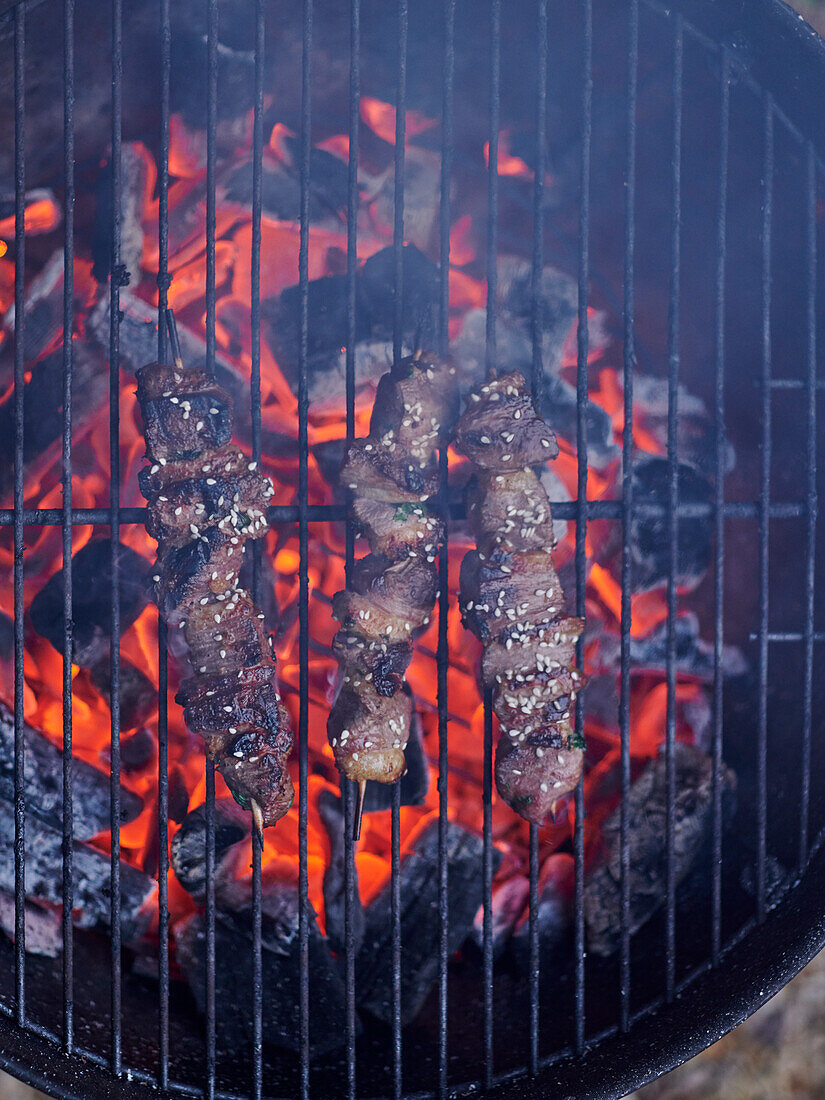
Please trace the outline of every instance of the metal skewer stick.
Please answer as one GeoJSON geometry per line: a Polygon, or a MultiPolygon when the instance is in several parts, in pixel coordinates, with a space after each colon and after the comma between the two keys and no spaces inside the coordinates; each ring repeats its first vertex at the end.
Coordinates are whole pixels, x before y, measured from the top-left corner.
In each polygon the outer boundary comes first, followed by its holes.
{"type": "Polygon", "coordinates": [[[166,312],[166,320],[172,354],[175,366],[182,371],[183,365],[180,343],[174,313],[170,307],[166,312]]]}
{"type": "Polygon", "coordinates": [[[367,780],[361,780],[358,784],[358,789],[353,828],[353,840],[358,841],[360,837],[366,790],[367,780]]]}

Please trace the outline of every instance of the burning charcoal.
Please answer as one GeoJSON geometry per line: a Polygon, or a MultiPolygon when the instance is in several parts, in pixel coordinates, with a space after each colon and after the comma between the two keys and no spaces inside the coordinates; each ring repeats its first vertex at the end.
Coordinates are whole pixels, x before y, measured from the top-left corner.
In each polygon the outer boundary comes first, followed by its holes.
{"type": "MultiPolygon", "coordinates": [[[[675,624],[675,661],[677,672],[707,680],[712,679],[714,674],[714,651],[712,643],[706,641],[699,636],[699,620],[694,612],[684,612],[678,615],[675,624]]],[[[667,655],[668,623],[664,622],[650,634],[643,638],[632,637],[630,643],[630,662],[635,668],[659,670],[665,668],[667,655]]],[[[725,645],[723,649],[722,669],[725,676],[736,676],[744,674],[748,666],[739,647],[725,645]]]]}
{"type": "MultiPolygon", "coordinates": [[[[666,759],[663,751],[659,758],[651,762],[629,790],[630,933],[639,930],[663,903],[666,891],[667,869],[666,828],[667,804],[666,759]]],[[[688,875],[709,833],[712,805],[712,759],[694,747],[677,741],[674,747],[676,797],[674,811],[674,867],[677,886],[688,875]]],[[[606,861],[591,871],[585,884],[585,913],[589,950],[604,957],[617,950],[620,941],[621,877],[620,812],[618,808],[603,823],[602,840],[606,850],[606,861]]],[[[722,784],[729,804],[736,785],[735,774],[723,765],[722,784]]]]}
{"type": "MultiPolygon", "coordinates": [[[[406,769],[399,781],[401,806],[419,805],[424,801],[429,783],[429,772],[423,745],[420,716],[413,706],[409,730],[409,737],[405,751],[406,769]]],[[[364,804],[364,813],[391,809],[393,803],[393,786],[388,784],[370,783],[367,788],[364,804]]],[[[411,694],[404,683],[407,694],[411,694]]]]}
{"type": "MultiPolygon", "coordinates": [[[[347,280],[345,275],[331,275],[309,282],[309,398],[311,403],[336,401],[343,398],[345,387],[345,357],[340,350],[347,342],[347,280]]],[[[387,247],[371,256],[359,270],[356,282],[356,339],[359,345],[380,343],[381,353],[356,357],[356,384],[377,379],[392,358],[391,347],[394,312],[394,252],[387,247]]],[[[405,246],[403,254],[403,294],[402,343],[406,346],[429,343],[437,309],[438,267],[413,246],[405,246]]],[[[300,288],[295,286],[285,289],[279,297],[264,303],[262,310],[267,328],[267,339],[292,388],[297,392],[300,324],[300,288]]]]}
{"type": "Polygon", "coordinates": [[[181,825],[186,816],[190,797],[184,774],[176,764],[170,772],[169,781],[169,820],[181,825]]]}
{"type": "MultiPolygon", "coordinates": [[[[122,731],[132,730],[146,722],[155,710],[157,693],[154,685],[139,669],[126,659],[120,658],[120,727],[122,731]]],[[[110,701],[111,664],[108,653],[90,666],[90,676],[92,683],[109,705],[110,701]]]]}
{"type": "MultiPolygon", "coordinates": [[[[577,397],[575,387],[561,378],[545,376],[539,411],[545,420],[559,436],[574,443],[577,438],[577,397]]],[[[598,469],[604,468],[618,456],[619,450],[613,442],[613,427],[609,414],[592,400],[585,407],[588,459],[591,464],[598,469]]]]}
{"type": "MultiPolygon", "coordinates": [[[[31,376],[25,387],[24,408],[25,433],[23,453],[26,477],[34,476],[38,470],[56,457],[56,448],[62,436],[63,349],[59,348],[31,367],[31,376]]],[[[76,434],[107,401],[109,382],[109,368],[103,349],[90,339],[74,338],[73,343],[73,396],[72,401],[73,428],[76,434]]],[[[0,499],[7,500],[12,493],[14,466],[14,402],[9,400],[0,405],[0,499]]]]}
{"type": "MultiPolygon", "coordinates": [[[[542,866],[539,881],[539,902],[537,916],[540,958],[545,959],[567,947],[572,926],[574,883],[574,861],[572,856],[566,853],[554,853],[547,858],[542,866]]],[[[529,911],[525,909],[522,922],[512,941],[513,952],[523,969],[529,966],[530,948],[530,932],[529,911]]]]}
{"type": "MultiPolygon", "coordinates": [[[[55,959],[62,951],[62,934],[61,917],[59,913],[27,899],[25,903],[25,953],[55,959]]],[[[15,900],[13,891],[0,890],[0,926],[11,942],[15,942],[15,900]]]]}
{"type": "MultiPolygon", "coordinates": [[[[24,729],[25,753],[25,781],[27,817],[36,816],[52,828],[59,830],[62,826],[63,752],[40,732],[27,725],[24,729]]],[[[110,826],[110,780],[107,774],[75,757],[72,762],[73,782],[73,829],[76,840],[88,839],[110,826]]],[[[9,813],[14,797],[14,719],[12,711],[0,702],[0,811],[9,813]]],[[[136,793],[121,787],[121,824],[134,820],[142,810],[143,801],[136,793]]]]}
{"type": "MultiPolygon", "coordinates": [[[[110,603],[111,587],[111,555],[109,539],[102,538],[90,541],[73,556],[72,614],[74,623],[73,662],[87,668],[108,653],[110,641],[111,613],[110,603]]],[[[121,543],[118,551],[121,632],[125,631],[138,617],[148,600],[147,577],[149,565],[141,556],[121,543]]],[[[62,652],[63,638],[63,574],[58,570],[35,597],[30,608],[31,623],[37,633],[49,640],[55,648],[62,652]]]]}
{"type": "MultiPolygon", "coordinates": [[[[29,811],[26,817],[25,844],[25,892],[28,897],[56,905],[62,903],[62,832],[47,826],[29,811]]],[[[110,924],[111,871],[110,856],[81,841],[75,841],[73,848],[75,922],[82,927],[110,924]]],[[[142,934],[149,922],[149,913],[141,910],[156,888],[155,880],[125,863],[120,864],[123,939],[128,942],[142,934]]],[[[14,893],[14,813],[11,804],[2,801],[0,805],[0,889],[14,893]]]]}
{"type": "MultiPolygon", "coordinates": [[[[402,862],[400,876],[401,912],[401,1018],[405,1025],[416,1016],[438,976],[438,957],[433,948],[441,934],[438,900],[438,824],[434,822],[426,827],[402,862]]],[[[364,941],[356,962],[359,1004],[381,1020],[390,1021],[392,1017],[392,951],[391,888],[389,883],[367,908],[364,941]]],[[[448,956],[457,951],[470,934],[474,918],[482,899],[482,840],[451,821],[447,830],[446,853],[449,865],[448,896],[448,956]]],[[[500,856],[496,851],[493,862],[495,871],[500,861],[500,856]]]]}
{"type": "MultiPolygon", "coordinates": [[[[300,1017],[299,904],[295,885],[266,884],[262,902],[263,1042],[296,1051],[300,1049],[300,1017]]],[[[244,1045],[252,1039],[252,1014],[250,1008],[252,981],[252,912],[248,902],[241,908],[218,911],[216,919],[215,979],[218,1041],[228,1050],[244,1045]]],[[[333,957],[316,923],[314,909],[307,903],[309,930],[309,990],[312,1012],[309,1040],[312,1055],[320,1055],[338,1048],[344,1043],[345,992],[333,957]]],[[[178,961],[200,1010],[204,1012],[206,920],[200,912],[176,925],[174,933],[178,961]]]]}
{"type": "MultiPolygon", "coordinates": [[[[205,898],[205,878],[206,806],[201,805],[186,815],[180,829],[174,836],[171,846],[171,864],[179,882],[196,900],[201,901],[205,898]]],[[[216,799],[214,815],[216,896],[220,896],[220,884],[235,877],[239,852],[237,847],[249,834],[249,816],[230,798],[216,799]]]]}
{"type": "MultiPolygon", "coordinates": [[[[494,887],[492,894],[492,949],[494,958],[500,957],[510,940],[513,931],[528,903],[529,895],[529,879],[522,875],[513,875],[494,887]]],[[[479,951],[483,951],[484,939],[484,908],[482,904],[475,916],[471,936],[472,942],[479,951]]]]}
{"type": "MultiPolygon", "coordinates": [[[[666,507],[669,491],[669,465],[667,459],[640,454],[635,459],[633,468],[634,500],[662,505],[659,512],[636,510],[631,522],[632,585],[634,592],[646,591],[666,583],[669,571],[668,519],[666,507]]],[[[707,571],[710,555],[710,527],[705,518],[679,518],[678,533],[677,582],[680,587],[694,589],[707,571]]],[[[711,484],[690,465],[679,463],[677,479],[680,504],[710,504],[711,484]]]]}
{"type": "MultiPolygon", "coordinates": [[[[56,251],[27,286],[25,304],[24,361],[29,364],[39,357],[63,329],[63,288],[64,258],[62,248],[56,251]]],[[[14,340],[6,339],[0,351],[0,387],[13,381],[14,353],[14,340]]],[[[3,319],[3,329],[9,334],[14,331],[15,323],[14,307],[12,304],[3,319]]],[[[82,304],[76,297],[75,308],[82,304]]]]}
{"type": "MultiPolygon", "coordinates": [[[[325,923],[326,936],[331,950],[338,954],[345,950],[346,940],[346,918],[345,849],[344,828],[349,826],[344,817],[340,798],[325,790],[319,795],[318,808],[330,839],[330,856],[323,882],[325,923]]],[[[352,910],[353,920],[353,938],[356,951],[361,947],[364,931],[364,912],[358,892],[355,867],[353,870],[354,893],[352,910]]]]}

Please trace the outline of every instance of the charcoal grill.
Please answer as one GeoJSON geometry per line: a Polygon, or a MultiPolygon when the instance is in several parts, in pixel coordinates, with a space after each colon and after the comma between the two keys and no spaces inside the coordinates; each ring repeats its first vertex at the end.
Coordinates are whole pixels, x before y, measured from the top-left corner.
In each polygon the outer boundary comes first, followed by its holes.
{"type": "MultiPolygon", "coordinates": [[[[492,725],[486,725],[484,937],[479,967],[454,966],[447,954],[445,831],[441,829],[439,979],[420,1019],[400,1027],[400,897],[393,896],[393,1023],[357,1032],[352,954],[346,964],[347,1007],[341,1055],[311,1062],[312,994],[308,979],[308,920],[301,914],[300,1052],[280,1053],[262,1045],[261,850],[253,842],[253,978],[248,1008],[254,1038],[248,1051],[223,1050],[216,1040],[214,842],[207,846],[207,983],[203,1021],[170,975],[166,860],[169,799],[165,737],[166,631],[160,631],[159,838],[160,981],[144,983],[124,973],[120,935],[119,657],[112,658],[112,936],[80,935],[72,926],[71,526],[108,523],[112,544],[112,627],[119,626],[117,540],[122,526],[143,522],[143,510],[120,507],[118,445],[120,222],[111,221],[111,501],[108,509],[76,508],[72,499],[72,349],[63,344],[63,502],[61,508],[23,508],[23,401],[16,403],[14,502],[0,517],[14,532],[16,944],[0,943],[0,1065],[53,1095],[360,1096],[391,1095],[620,1096],[716,1041],[786,983],[825,944],[822,753],[823,682],[816,674],[823,585],[818,582],[818,357],[824,313],[817,277],[825,158],[825,47],[811,29],[778,0],[753,0],[746,6],[702,0],[601,2],[418,0],[351,0],[349,7],[308,0],[296,11],[266,0],[249,0],[250,105],[254,108],[252,282],[252,434],[254,457],[260,458],[260,279],[265,60],[288,42],[300,57],[296,156],[301,178],[299,472],[297,505],[271,508],[272,523],[297,525],[300,538],[300,892],[307,891],[308,540],[313,522],[346,516],[342,506],[310,505],[307,495],[308,227],[313,126],[330,104],[316,50],[346,66],[349,97],[342,114],[349,132],[347,423],[353,434],[358,98],[369,91],[395,103],[395,356],[401,355],[406,110],[427,104],[441,119],[439,346],[447,349],[451,186],[454,174],[468,171],[467,139],[489,140],[489,169],[481,191],[487,208],[487,362],[497,362],[496,256],[503,237],[521,247],[539,273],[549,252],[563,256],[578,278],[578,500],[556,502],[553,513],[576,523],[577,606],[583,614],[587,524],[593,520],[616,524],[623,551],[620,715],[623,801],[630,787],[630,539],[634,514],[659,514],[667,532],[669,621],[676,622],[680,521],[698,521],[713,534],[713,571],[693,603],[714,646],[713,837],[700,887],[684,892],[670,872],[663,912],[631,938],[625,837],[621,948],[607,961],[585,953],[582,828],[577,828],[574,951],[568,966],[553,971],[538,953],[538,830],[531,830],[530,966],[527,980],[494,964],[492,945],[492,725]],[[65,629],[63,643],[64,771],[63,954],[58,962],[26,956],[24,940],[24,534],[45,524],[62,528],[65,629]],[[626,455],[631,455],[634,365],[667,379],[669,452],[667,485],[655,500],[633,495],[632,459],[625,462],[621,500],[587,499],[588,305],[604,304],[622,324],[626,455]],[[680,503],[677,452],[680,381],[704,397],[714,413],[713,496],[708,504],[680,503]],[[529,134],[534,193],[513,215],[498,169],[499,133],[519,127],[529,134]],[[730,685],[723,675],[723,641],[745,647],[753,675],[730,685]],[[725,822],[721,778],[722,758],[740,775],[736,816],[725,822]],[[733,474],[726,468],[729,441],[738,455],[733,474]]],[[[83,158],[111,155],[112,209],[119,209],[122,127],[135,126],[130,101],[142,73],[158,153],[159,357],[166,355],[170,86],[174,75],[171,2],[141,5],[140,37],[119,0],[102,9],[81,0],[6,5],[0,16],[0,46],[13,82],[15,389],[23,393],[26,271],[25,190],[43,162],[44,102],[27,102],[27,62],[43,40],[62,45],[62,121],[55,103],[50,139],[64,148],[60,175],[65,231],[64,334],[71,334],[77,126],[89,74],[74,63],[79,36],[91,39],[111,78],[110,129],[83,158]]],[[[207,170],[206,363],[216,357],[216,174],[219,152],[221,4],[204,0],[207,170]]],[[[449,747],[445,628],[439,635],[439,771],[446,775],[449,747]]],[[[668,634],[668,759],[676,738],[674,631],[668,634]]],[[[392,814],[394,883],[400,863],[398,796],[392,814]]],[[[534,322],[533,385],[542,377],[541,345],[534,322]]],[[[214,769],[206,766],[207,816],[214,814],[214,769]]],[[[668,837],[673,843],[674,772],[670,767],[668,837]]],[[[575,798],[576,821],[586,812],[581,788],[575,798]]],[[[447,786],[440,783],[442,825],[446,822],[447,786]]]]}

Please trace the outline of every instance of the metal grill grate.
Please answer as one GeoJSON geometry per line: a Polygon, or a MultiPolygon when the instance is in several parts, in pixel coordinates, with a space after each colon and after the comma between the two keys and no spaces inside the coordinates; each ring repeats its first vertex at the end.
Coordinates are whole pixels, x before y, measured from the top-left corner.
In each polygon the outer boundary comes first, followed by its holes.
{"type": "MultiPolygon", "coordinates": [[[[758,729],[753,751],[757,760],[756,842],[756,923],[766,919],[768,904],[768,711],[771,645],[801,644],[803,651],[803,756],[799,776],[799,868],[801,874],[817,847],[810,835],[811,753],[814,734],[814,647],[825,635],[814,631],[817,514],[817,193],[823,170],[813,140],[808,140],[764,92],[763,195],[761,228],[761,481],[758,501],[729,501],[725,497],[726,239],[731,81],[750,79],[726,48],[706,39],[678,13],[672,20],[671,270],[668,320],[668,497],[663,501],[633,499],[633,374],[637,353],[635,332],[637,106],[639,89],[640,0],[628,0],[626,187],[624,196],[623,311],[624,455],[621,500],[587,500],[588,308],[590,276],[590,188],[593,125],[593,0],[583,2],[577,347],[578,500],[553,502],[554,515],[576,522],[577,615],[585,615],[586,536],[589,521],[618,520],[622,530],[620,729],[621,731],[621,914],[618,1029],[625,1033],[647,1010],[633,1012],[631,971],[629,818],[630,758],[631,523],[635,514],[662,514],[668,524],[666,1002],[672,1001],[694,976],[678,980],[674,838],[676,736],[676,628],[679,518],[701,518],[714,526],[713,873],[710,906],[712,964],[720,964],[732,942],[724,942],[722,781],[725,522],[750,519],[759,523],[758,729]],[[719,166],[715,180],[715,498],[707,505],[679,502],[677,432],[682,290],[682,131],[685,41],[700,42],[719,63],[719,166]],[[805,148],[807,368],[804,382],[772,378],[772,258],[775,129],[781,127],[805,148]],[[770,525],[776,520],[804,520],[805,618],[801,631],[770,631],[770,525]],[[776,503],[771,497],[773,393],[781,389],[804,389],[805,421],[804,500],[776,503]]],[[[102,1060],[76,1041],[72,886],[72,525],[108,524],[111,537],[112,638],[119,637],[118,541],[121,524],[142,524],[145,510],[119,506],[119,321],[123,41],[122,0],[111,0],[111,165],[114,208],[110,283],[110,464],[109,508],[74,508],[72,499],[72,333],[73,325],[75,0],[64,0],[64,298],[62,508],[25,509],[23,484],[26,131],[25,80],[27,18],[25,4],[15,4],[13,51],[15,101],[15,471],[13,508],[0,511],[0,525],[14,527],[15,697],[15,998],[10,1010],[18,1027],[58,1042],[66,1053],[102,1060]],[[31,525],[61,526],[65,629],[63,635],[63,1026],[58,1036],[28,1018],[24,903],[26,792],[24,782],[24,528],[31,525]]],[[[309,667],[309,580],[307,571],[310,524],[346,516],[346,507],[308,504],[309,204],[314,0],[303,0],[300,168],[300,389],[298,395],[299,476],[297,506],[272,506],[271,522],[298,524],[300,559],[300,720],[296,740],[299,771],[300,1097],[310,1096],[310,1033],[307,814],[309,667]]],[[[539,830],[531,826],[529,872],[529,1067],[532,1074],[598,1037],[587,1033],[583,829],[586,808],[581,783],[575,795],[575,954],[571,1030],[563,1049],[544,1052],[539,944],[539,830]]],[[[438,635],[438,1016],[433,1081],[440,1096],[457,1083],[451,1080],[449,1045],[447,791],[448,738],[446,540],[441,546],[438,635]]],[[[169,779],[167,774],[167,628],[159,626],[158,831],[159,863],[159,971],[156,1081],[161,1090],[192,1091],[172,1079],[168,873],[169,779]]],[[[537,390],[543,372],[538,292],[545,259],[548,0],[525,6],[529,40],[537,52],[535,183],[532,216],[532,385],[537,390]]],[[[113,1075],[147,1076],[124,1063],[120,907],[120,654],[113,646],[111,668],[111,1046],[106,1056],[113,1075]]],[[[252,418],[253,459],[261,460],[261,284],[262,158],[264,145],[265,0],[255,0],[252,249],[252,418]]],[[[360,112],[361,0],[349,0],[349,161],[348,161],[346,415],[348,442],[354,437],[359,105],[360,112]]],[[[489,693],[484,694],[483,1016],[480,1076],[487,1089],[503,1084],[494,1064],[494,1031],[501,994],[497,991],[493,960],[492,713],[489,693]]],[[[497,363],[498,142],[501,123],[501,0],[489,3],[486,357],[488,365],[497,363]]],[[[454,150],[456,0],[443,0],[443,24],[434,30],[443,58],[440,235],[440,350],[447,351],[451,193],[454,150]]],[[[219,2],[204,0],[208,16],[206,365],[214,371],[219,2]]],[[[158,357],[164,358],[168,268],[171,0],[160,0],[157,46],[161,76],[158,243],[158,357]]],[[[402,356],[405,130],[408,68],[408,0],[397,0],[395,49],[397,51],[393,359],[402,356]]],[[[228,1095],[216,1088],[214,765],[206,763],[207,988],[203,1082],[205,1096],[228,1095]]],[[[401,1024],[400,787],[394,787],[392,818],[392,1021],[387,1092],[404,1096],[404,1037],[401,1024]]],[[[237,1092],[260,1098],[264,1094],[261,846],[253,830],[253,1042],[247,1081],[239,1078],[237,1092]]],[[[346,1035],[344,1093],[357,1096],[353,841],[346,835],[346,1035]]],[[[439,505],[446,524],[462,510],[449,507],[446,453],[441,453],[439,505]]],[[[253,595],[258,598],[261,578],[260,544],[253,544],[253,595]]],[[[354,531],[346,532],[347,577],[354,564],[354,531]]],[[[343,780],[344,811],[353,814],[352,786],[343,780]]],[[[583,731],[584,702],[577,700],[576,731],[583,731]]]]}

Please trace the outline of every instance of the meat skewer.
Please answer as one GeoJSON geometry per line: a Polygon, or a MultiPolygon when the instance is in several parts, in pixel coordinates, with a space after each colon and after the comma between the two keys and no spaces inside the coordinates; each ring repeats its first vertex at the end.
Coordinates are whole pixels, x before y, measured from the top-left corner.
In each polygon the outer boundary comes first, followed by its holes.
{"type": "Polygon", "coordinates": [[[239,584],[245,541],[263,537],[267,532],[266,509],[273,490],[271,484],[230,440],[233,420],[232,398],[203,370],[183,368],[172,310],[167,313],[175,366],[151,363],[136,372],[148,463],[139,473],[139,484],[148,502],[147,532],[159,542],[153,593],[161,615],[170,623],[182,626],[194,674],[182,683],[176,696],[189,729],[204,736],[208,757],[214,761],[237,802],[251,810],[258,833],[281,818],[293,802],[293,788],[286,761],[293,745],[288,716],[278,693],[275,662],[259,609],[239,584]]]}
{"type": "Polygon", "coordinates": [[[474,393],[456,428],[456,448],[470,459],[476,471],[467,493],[467,518],[477,544],[461,561],[460,600],[463,623],[483,642],[482,681],[492,692],[494,710],[501,725],[495,765],[496,784],[501,797],[528,822],[542,825],[558,800],[576,787],[581,773],[584,745],[570,724],[574,701],[584,679],[574,666],[576,643],[583,629],[583,620],[566,615],[564,596],[553,562],[553,524],[548,496],[532,467],[558,455],[555,434],[536,413],[523,376],[514,371],[490,380],[474,393]]]}
{"type": "Polygon", "coordinates": [[[349,588],[333,597],[333,616],[342,624],[332,643],[339,662],[338,692],[328,719],[328,736],[340,774],[359,785],[353,837],[358,840],[367,781],[395,783],[405,770],[405,751],[411,717],[411,699],[402,689],[404,673],[412,657],[412,641],[428,624],[437,592],[436,556],[444,525],[424,503],[438,491],[437,448],[446,444],[458,409],[454,367],[432,354],[419,352],[395,365],[379,382],[367,437],[353,442],[346,455],[341,474],[342,483],[354,491],[353,516],[368,541],[370,553],[356,563],[349,588]]]}

